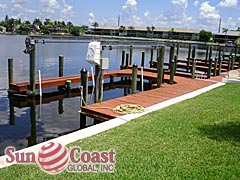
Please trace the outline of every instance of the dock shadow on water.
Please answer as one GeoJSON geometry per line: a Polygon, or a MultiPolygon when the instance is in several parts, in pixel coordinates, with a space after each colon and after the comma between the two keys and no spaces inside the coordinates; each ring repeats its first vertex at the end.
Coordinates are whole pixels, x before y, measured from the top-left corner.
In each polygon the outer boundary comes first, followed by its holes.
{"type": "Polygon", "coordinates": [[[240,123],[238,122],[222,122],[211,125],[206,125],[199,128],[202,134],[207,136],[209,138],[218,141],[226,141],[238,146],[240,145],[240,123]]]}

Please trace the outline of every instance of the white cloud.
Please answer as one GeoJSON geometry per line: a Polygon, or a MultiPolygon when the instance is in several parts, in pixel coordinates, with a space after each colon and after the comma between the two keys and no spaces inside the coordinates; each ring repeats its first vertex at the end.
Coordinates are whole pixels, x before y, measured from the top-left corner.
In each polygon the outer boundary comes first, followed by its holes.
{"type": "Polygon", "coordinates": [[[194,5],[194,6],[198,7],[199,3],[199,1],[198,0],[193,3],[194,5]]]}
{"type": "Polygon", "coordinates": [[[143,26],[144,24],[140,17],[138,16],[137,15],[137,1],[135,0],[126,0],[125,4],[122,7],[121,21],[121,25],[132,26],[143,26]]]}
{"type": "Polygon", "coordinates": [[[237,7],[238,1],[239,0],[225,0],[221,1],[218,5],[220,7],[237,7]]]}
{"type": "Polygon", "coordinates": [[[7,9],[7,4],[4,4],[0,3],[0,8],[3,9],[7,9]]]}
{"type": "Polygon", "coordinates": [[[156,22],[153,24],[156,24],[160,26],[169,27],[179,27],[190,28],[191,25],[194,21],[192,17],[188,15],[186,10],[188,6],[188,0],[171,0],[172,5],[171,8],[159,16],[158,20],[153,20],[156,22]]]}
{"type": "Polygon", "coordinates": [[[173,5],[182,6],[185,8],[187,8],[188,4],[188,0],[171,0],[171,1],[173,5]]]}
{"type": "Polygon", "coordinates": [[[219,21],[221,17],[219,13],[216,9],[216,7],[210,5],[209,2],[204,2],[200,5],[199,12],[200,10],[199,20],[199,24],[202,29],[207,29],[212,31],[217,30],[219,22],[219,21]]]}
{"type": "Polygon", "coordinates": [[[95,16],[93,12],[90,12],[88,15],[88,19],[89,23],[91,23],[95,22],[95,16]]]}
{"type": "Polygon", "coordinates": [[[57,11],[55,10],[60,8],[60,7],[59,3],[55,0],[40,0],[41,6],[42,6],[41,8],[43,12],[47,12],[48,13],[53,14],[57,11]]]}
{"type": "Polygon", "coordinates": [[[68,5],[65,1],[66,0],[63,0],[63,3],[64,7],[61,12],[62,12],[62,14],[66,15],[72,11],[73,7],[73,6],[68,5]]]}
{"type": "Polygon", "coordinates": [[[148,12],[147,10],[144,14],[145,17],[148,17],[150,14],[149,10],[148,12]]]}

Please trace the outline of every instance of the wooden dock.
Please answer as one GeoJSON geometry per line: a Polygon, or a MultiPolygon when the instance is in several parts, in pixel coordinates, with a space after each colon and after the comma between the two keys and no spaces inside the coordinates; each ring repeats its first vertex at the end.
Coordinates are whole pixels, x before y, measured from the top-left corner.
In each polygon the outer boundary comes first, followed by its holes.
{"type": "Polygon", "coordinates": [[[141,105],[146,108],[153,105],[185,94],[208,86],[213,84],[217,82],[215,82],[207,80],[203,80],[193,79],[183,77],[175,76],[175,80],[177,83],[172,85],[168,84],[163,84],[162,88],[158,88],[150,90],[136,94],[121,97],[103,102],[97,103],[82,107],[82,113],[94,118],[104,120],[109,120],[113,118],[121,116],[121,114],[117,114],[112,110],[117,106],[123,104],[137,104],[141,105]]]}
{"type": "MultiPolygon", "coordinates": [[[[50,78],[42,79],[42,88],[48,88],[52,87],[65,86],[66,82],[66,81],[71,80],[72,85],[73,84],[82,82],[81,81],[80,74],[79,75],[75,75],[59,77],[50,78]]],[[[25,93],[28,91],[29,91],[30,82],[28,81],[25,81],[21,82],[14,82],[10,83],[9,90],[15,93],[25,93]]],[[[104,73],[103,76],[104,79],[107,79],[111,77],[126,77],[130,78],[132,75],[132,70],[130,69],[123,69],[121,70],[115,70],[107,72],[104,73]]],[[[144,79],[149,80],[154,80],[157,78],[157,74],[154,72],[150,72],[144,71],[143,76],[144,79]]],[[[35,85],[36,89],[39,89],[39,81],[35,81],[35,85]]],[[[140,69],[137,73],[138,78],[142,77],[141,76],[141,72],[140,69]]],[[[90,74],[88,77],[89,82],[90,81],[92,81],[92,77],[90,74]]]]}

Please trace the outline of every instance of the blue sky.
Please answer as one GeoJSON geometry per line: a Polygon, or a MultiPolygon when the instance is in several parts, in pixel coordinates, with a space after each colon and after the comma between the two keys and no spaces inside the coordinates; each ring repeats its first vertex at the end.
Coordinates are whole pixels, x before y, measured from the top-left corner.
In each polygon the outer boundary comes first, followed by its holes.
{"type": "Polygon", "coordinates": [[[75,25],[90,25],[94,22],[98,22],[101,25],[113,26],[117,25],[119,15],[121,18],[120,25],[129,26],[138,26],[143,27],[150,26],[172,28],[181,28],[202,29],[214,32],[218,31],[219,18],[222,18],[222,28],[234,29],[234,30],[240,27],[240,5],[238,0],[214,0],[210,1],[202,0],[168,0],[170,1],[162,0],[0,0],[0,20],[4,20],[6,13],[10,17],[23,19],[21,21],[29,20],[32,22],[35,17],[43,19],[48,18],[54,21],[57,20],[71,21],[75,25]]]}

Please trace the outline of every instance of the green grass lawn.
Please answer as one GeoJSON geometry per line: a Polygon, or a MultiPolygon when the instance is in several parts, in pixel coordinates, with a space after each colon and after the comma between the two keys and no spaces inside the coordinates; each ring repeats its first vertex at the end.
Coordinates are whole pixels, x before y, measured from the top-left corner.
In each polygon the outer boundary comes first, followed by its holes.
{"type": "Polygon", "coordinates": [[[49,175],[41,171],[37,165],[16,165],[6,168],[0,170],[0,179],[125,179],[218,179],[240,179],[240,85],[226,85],[201,95],[195,98],[173,105],[169,107],[149,114],[134,120],[121,126],[95,136],[71,144],[67,147],[75,146],[79,146],[83,149],[88,150],[108,150],[113,148],[117,151],[116,160],[116,169],[114,173],[69,173],[65,171],[55,176],[49,175]]]}

